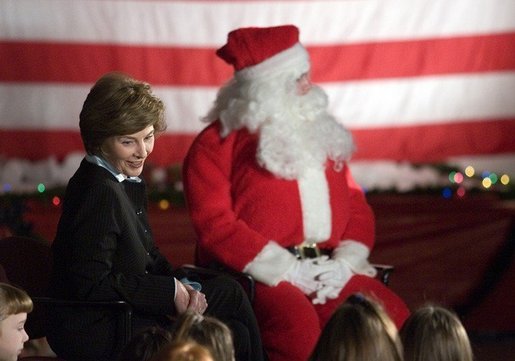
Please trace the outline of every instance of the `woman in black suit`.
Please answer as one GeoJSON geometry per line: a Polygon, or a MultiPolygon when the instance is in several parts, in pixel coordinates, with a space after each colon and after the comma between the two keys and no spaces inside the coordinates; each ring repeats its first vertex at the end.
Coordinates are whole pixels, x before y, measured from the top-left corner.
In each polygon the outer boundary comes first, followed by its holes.
{"type": "MultiPolygon", "coordinates": [[[[233,330],[237,360],[263,360],[262,346],[256,321],[250,304],[239,284],[230,278],[220,277],[202,281],[201,291],[195,289],[198,284],[193,283],[177,272],[155,246],[147,217],[147,198],[144,180],[140,178],[146,158],[152,152],[155,138],[166,129],[163,102],[152,93],[149,85],[121,73],[108,73],[99,79],[88,94],[80,114],[80,132],[87,154],[68,184],[56,236],[52,246],[54,261],[51,289],[54,296],[74,300],[124,300],[133,307],[133,332],[152,325],[171,328],[173,316],[188,310],[209,314],[222,320],[233,330]]],[[[72,309],[52,316],[53,326],[48,336],[49,343],[59,356],[75,360],[112,360],[116,321],[109,313],[72,309]]]]}

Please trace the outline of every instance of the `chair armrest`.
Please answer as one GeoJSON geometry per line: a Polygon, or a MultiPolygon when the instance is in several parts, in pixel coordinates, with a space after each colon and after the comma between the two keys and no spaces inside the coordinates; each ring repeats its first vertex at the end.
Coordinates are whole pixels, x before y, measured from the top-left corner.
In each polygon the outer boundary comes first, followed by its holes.
{"type": "Polygon", "coordinates": [[[386,287],[389,283],[389,279],[391,275],[391,274],[394,270],[394,266],[393,265],[383,264],[377,264],[375,263],[371,265],[378,271],[378,277],[383,283],[386,287]]]}
{"type": "Polygon", "coordinates": [[[236,271],[231,269],[220,266],[215,267],[211,268],[202,267],[190,264],[185,264],[178,268],[186,273],[186,274],[191,273],[198,275],[202,278],[203,276],[212,277],[223,275],[228,276],[234,279],[239,282],[242,286],[248,297],[250,302],[252,303],[254,299],[255,295],[255,281],[251,275],[247,273],[243,272],[236,271]]]}

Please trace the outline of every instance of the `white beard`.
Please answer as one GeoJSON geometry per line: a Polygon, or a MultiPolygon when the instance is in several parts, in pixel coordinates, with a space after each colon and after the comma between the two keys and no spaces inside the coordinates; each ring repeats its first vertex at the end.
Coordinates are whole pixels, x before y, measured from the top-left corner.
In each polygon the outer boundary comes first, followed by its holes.
{"type": "Polygon", "coordinates": [[[298,179],[309,169],[324,169],[328,159],[335,161],[335,170],[341,170],[344,161],[348,160],[355,149],[351,134],[327,111],[328,101],[326,92],[314,85],[306,95],[298,96],[292,86],[286,93],[280,85],[285,83],[285,79],[280,79],[276,82],[260,84],[245,84],[239,87],[235,83],[231,83],[220,91],[216,105],[205,119],[211,121],[219,118],[222,124],[222,136],[227,136],[231,131],[244,127],[252,132],[259,131],[258,147],[256,156],[259,164],[278,177],[286,179],[298,179]]]}
{"type": "Polygon", "coordinates": [[[257,158],[259,164],[277,176],[286,179],[299,179],[307,169],[324,169],[328,159],[335,161],[336,170],[340,170],[344,161],[348,160],[354,149],[352,138],[349,132],[327,112],[327,96],[319,87],[313,87],[307,95],[293,97],[286,108],[290,110],[270,117],[269,121],[264,123],[260,128],[257,158]]]}

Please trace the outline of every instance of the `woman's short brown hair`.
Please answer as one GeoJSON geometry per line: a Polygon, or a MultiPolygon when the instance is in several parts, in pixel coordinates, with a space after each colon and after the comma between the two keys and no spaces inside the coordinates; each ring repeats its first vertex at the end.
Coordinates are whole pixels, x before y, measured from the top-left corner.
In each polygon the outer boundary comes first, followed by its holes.
{"type": "Polygon", "coordinates": [[[164,111],[165,107],[163,101],[153,94],[149,84],[132,78],[126,74],[119,72],[111,72],[102,76],[91,89],[83,105],[79,123],[81,135],[86,152],[90,154],[100,154],[102,145],[105,140],[112,136],[132,134],[154,125],[156,135],[166,130],[166,123],[164,117],[164,111]]]}

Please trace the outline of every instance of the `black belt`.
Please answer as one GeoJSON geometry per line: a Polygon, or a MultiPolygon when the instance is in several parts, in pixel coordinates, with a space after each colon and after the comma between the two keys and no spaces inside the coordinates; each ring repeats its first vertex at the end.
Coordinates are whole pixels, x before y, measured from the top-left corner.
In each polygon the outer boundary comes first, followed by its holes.
{"type": "Polygon", "coordinates": [[[332,250],[327,249],[319,248],[316,243],[310,243],[308,244],[304,243],[299,245],[285,248],[290,252],[298,258],[298,259],[315,258],[319,257],[323,255],[330,255],[332,250]]]}

